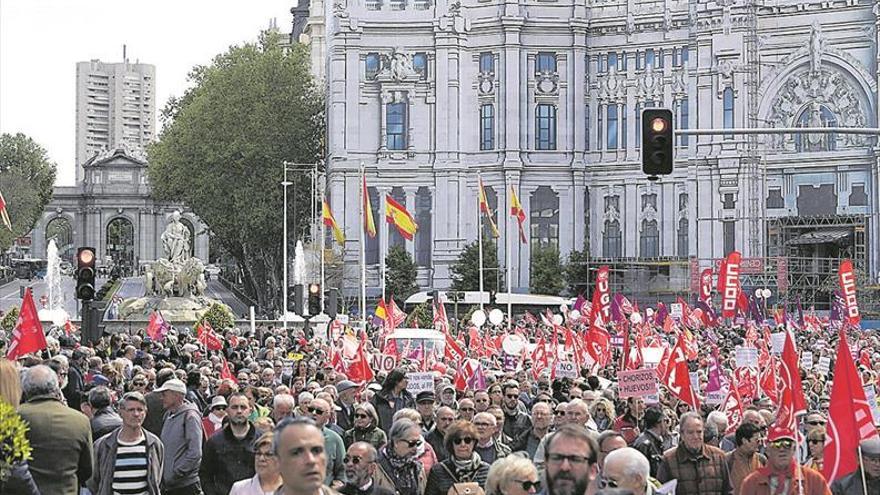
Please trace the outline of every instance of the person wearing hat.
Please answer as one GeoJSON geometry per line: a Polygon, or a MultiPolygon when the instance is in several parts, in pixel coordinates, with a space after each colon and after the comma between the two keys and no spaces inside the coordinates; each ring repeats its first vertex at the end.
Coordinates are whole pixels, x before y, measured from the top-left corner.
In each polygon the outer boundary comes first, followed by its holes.
{"type": "Polygon", "coordinates": [[[202,457],[202,444],[205,437],[201,422],[201,417],[195,405],[185,400],[187,390],[184,382],[176,378],[171,378],[155,391],[161,394],[162,405],[166,411],[163,420],[160,438],[165,446],[165,455],[162,482],[162,493],[166,495],[186,495],[202,493],[199,477],[199,469],[202,457]]]}
{"type": "Polygon", "coordinates": [[[434,416],[435,414],[435,395],[433,391],[420,391],[416,397],[416,409],[420,416],[423,435],[427,435],[433,427],[435,422],[434,416]]]}
{"type": "Polygon", "coordinates": [[[831,492],[835,495],[848,495],[855,494],[862,495],[866,493],[871,494],[880,493],[880,438],[876,437],[872,439],[860,442],[861,454],[862,463],[859,469],[849,475],[841,477],[831,484],[831,492]],[[864,471],[864,478],[867,485],[867,489],[863,488],[862,479],[862,471],[864,471]]]}
{"type": "Polygon", "coordinates": [[[831,495],[831,492],[822,474],[808,467],[800,466],[795,458],[796,442],[796,435],[791,429],[775,424],[769,430],[766,452],[767,458],[767,465],[758,469],[747,476],[743,482],[739,493],[745,495],[774,495],[778,494],[793,495],[831,495]]]}
{"type": "Polygon", "coordinates": [[[225,398],[221,395],[217,395],[212,400],[209,407],[209,414],[202,419],[203,428],[205,432],[205,436],[209,438],[217,431],[222,428],[223,421],[227,414],[227,410],[228,404],[225,398]]]}
{"type": "Polygon", "coordinates": [[[349,380],[343,380],[335,385],[337,396],[337,401],[339,409],[336,414],[336,424],[341,428],[343,432],[352,428],[354,423],[354,413],[355,397],[359,387],[353,382],[349,380]]]}

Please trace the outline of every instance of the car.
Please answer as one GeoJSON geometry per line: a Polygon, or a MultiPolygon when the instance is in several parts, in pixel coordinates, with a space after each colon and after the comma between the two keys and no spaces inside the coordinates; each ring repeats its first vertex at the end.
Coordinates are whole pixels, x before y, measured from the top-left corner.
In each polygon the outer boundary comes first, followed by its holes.
{"type": "Polygon", "coordinates": [[[205,267],[205,272],[208,279],[214,278],[214,279],[218,278],[221,271],[219,267],[213,264],[210,264],[205,267]]]}

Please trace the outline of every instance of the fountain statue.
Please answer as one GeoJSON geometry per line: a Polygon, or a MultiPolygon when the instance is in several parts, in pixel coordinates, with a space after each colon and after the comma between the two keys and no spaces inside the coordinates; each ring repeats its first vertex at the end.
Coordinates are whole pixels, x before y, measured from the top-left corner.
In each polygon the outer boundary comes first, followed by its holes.
{"type": "Polygon", "coordinates": [[[293,275],[294,285],[300,285],[305,284],[306,267],[306,263],[304,249],[302,241],[298,240],[295,247],[295,252],[293,270],[293,275]]]}
{"type": "Polygon", "coordinates": [[[46,307],[38,311],[38,316],[41,321],[51,321],[58,326],[62,325],[68,320],[68,314],[65,309],[64,298],[64,293],[61,286],[62,275],[60,266],[61,260],[58,254],[58,249],[55,240],[50,239],[47,249],[47,270],[44,280],[47,287],[47,302],[46,307]]]}
{"type": "Polygon", "coordinates": [[[140,298],[130,298],[122,302],[119,308],[119,318],[125,320],[147,319],[153,310],[160,310],[167,321],[196,321],[216,301],[205,296],[206,282],[204,265],[198,258],[190,256],[191,237],[189,229],[180,221],[181,216],[179,211],[174,211],[171,216],[170,221],[161,236],[164,257],[147,266],[144,275],[145,296],[140,298]]]}

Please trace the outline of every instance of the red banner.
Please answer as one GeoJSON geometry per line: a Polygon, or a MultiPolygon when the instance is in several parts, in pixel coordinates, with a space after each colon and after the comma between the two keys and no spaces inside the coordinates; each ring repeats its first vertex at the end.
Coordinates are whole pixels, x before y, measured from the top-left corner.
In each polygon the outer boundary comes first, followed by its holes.
{"type": "MultiPolygon", "coordinates": [[[[611,299],[610,296],[609,267],[603,265],[598,270],[595,289],[592,299],[592,310],[594,313],[597,309],[601,312],[602,325],[606,324],[611,321],[610,306],[611,299]]],[[[595,320],[595,312],[594,317],[595,320]]]]}
{"type": "Polygon", "coordinates": [[[849,324],[855,326],[860,323],[860,315],[856,295],[856,281],[851,260],[847,259],[840,264],[839,273],[839,282],[843,296],[847,320],[849,324]]]}
{"type": "Polygon", "coordinates": [[[712,268],[708,268],[703,270],[700,279],[700,300],[708,304],[711,299],[712,291],[712,268]]]}
{"type": "Polygon", "coordinates": [[[719,285],[722,289],[722,317],[729,318],[734,317],[736,313],[737,301],[740,288],[739,281],[741,254],[737,251],[733,251],[727,256],[726,263],[722,263],[723,271],[720,276],[720,280],[719,285]]]}
{"type": "Polygon", "coordinates": [[[777,257],[777,287],[780,293],[786,293],[789,287],[788,276],[788,263],[787,258],[783,257],[777,257]]]}

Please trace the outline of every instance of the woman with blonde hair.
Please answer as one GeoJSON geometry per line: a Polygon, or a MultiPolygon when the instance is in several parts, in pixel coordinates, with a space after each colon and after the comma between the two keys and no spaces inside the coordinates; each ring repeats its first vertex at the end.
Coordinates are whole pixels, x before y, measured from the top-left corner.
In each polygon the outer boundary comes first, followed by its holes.
{"type": "Polygon", "coordinates": [[[346,448],[356,442],[363,441],[369,443],[378,450],[387,443],[387,437],[385,432],[378,427],[379,421],[378,415],[373,405],[368,402],[364,402],[357,404],[354,408],[354,418],[353,427],[345,432],[343,436],[343,440],[346,448]]]}
{"type": "Polygon", "coordinates": [[[537,492],[540,488],[540,482],[536,467],[529,459],[516,455],[512,455],[494,462],[489,470],[485,490],[487,495],[524,495],[537,492]]]}
{"type": "Polygon", "coordinates": [[[613,404],[606,398],[602,397],[595,400],[591,408],[591,415],[596,425],[599,433],[611,428],[614,420],[617,416],[613,404]]]}
{"type": "Polygon", "coordinates": [[[809,456],[803,465],[818,471],[822,472],[823,468],[824,448],[826,433],[825,426],[816,426],[809,429],[806,434],[807,446],[809,456]]]}
{"type": "MultiPolygon", "coordinates": [[[[8,412],[4,411],[3,415],[10,414],[22,421],[15,411],[19,406],[22,394],[20,375],[16,363],[0,357],[0,404],[4,409],[11,408],[8,412]]],[[[0,493],[31,495],[40,495],[39,490],[29,470],[27,460],[13,463],[9,478],[4,481],[0,480],[0,493]]]]}
{"type": "Polygon", "coordinates": [[[273,449],[273,434],[271,431],[261,435],[254,443],[254,453],[255,477],[235,482],[228,495],[262,495],[266,493],[275,493],[282,484],[279,461],[273,449]]]}

